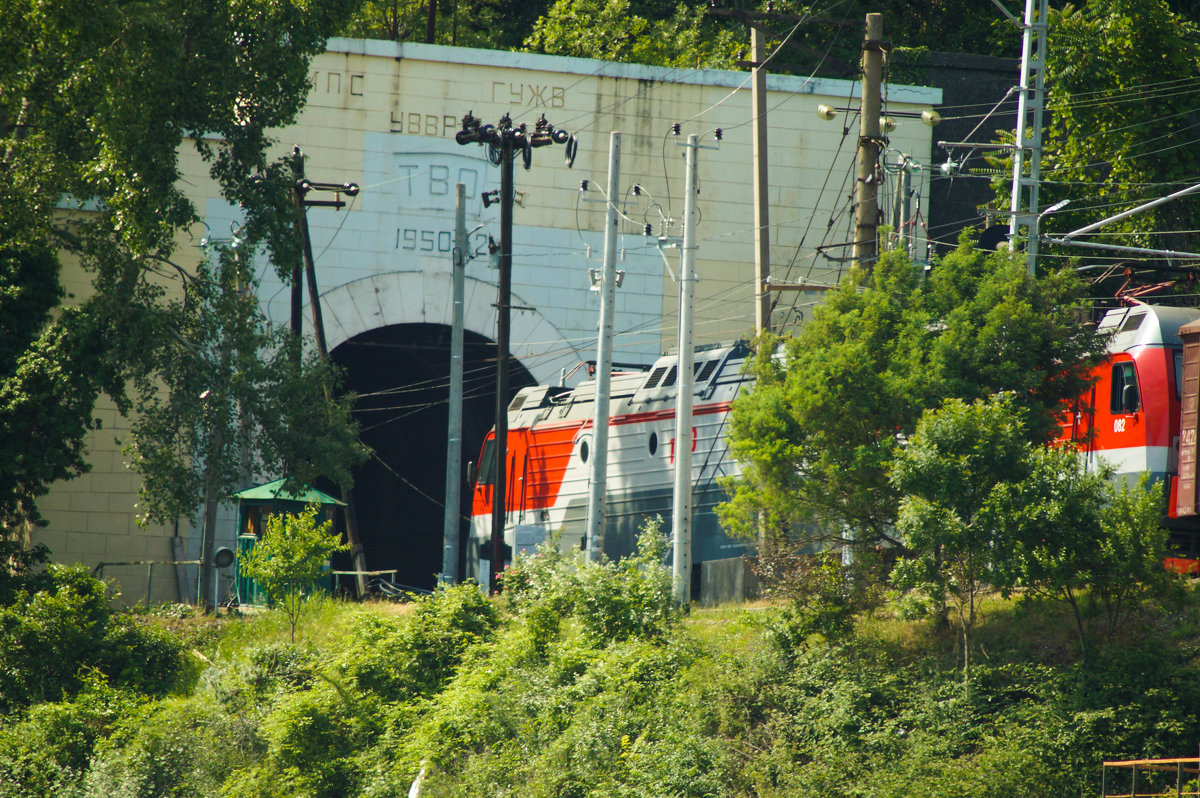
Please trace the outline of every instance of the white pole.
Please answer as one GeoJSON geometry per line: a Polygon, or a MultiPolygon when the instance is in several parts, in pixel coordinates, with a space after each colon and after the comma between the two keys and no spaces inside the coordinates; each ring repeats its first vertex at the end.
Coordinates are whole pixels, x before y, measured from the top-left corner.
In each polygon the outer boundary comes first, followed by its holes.
{"type": "Polygon", "coordinates": [[[692,310],[695,290],[696,204],[698,135],[693,134],[688,137],[686,153],[685,212],[680,274],[679,328],[676,412],[676,428],[674,444],[675,470],[673,505],[673,586],[675,599],[683,607],[690,601],[692,525],[692,449],[693,437],[692,414],[694,377],[693,372],[692,310]]]}
{"type": "Polygon", "coordinates": [[[457,566],[459,554],[459,535],[460,519],[463,383],[464,294],[466,248],[465,197],[465,185],[459,182],[456,186],[455,237],[452,252],[452,326],[450,350],[450,375],[445,502],[444,510],[443,555],[441,581],[452,584],[457,581],[457,566]]]}
{"type": "Polygon", "coordinates": [[[613,131],[610,136],[610,145],[602,277],[600,289],[601,298],[597,355],[593,435],[594,453],[590,464],[591,468],[587,516],[587,558],[589,562],[599,562],[603,554],[604,542],[605,508],[612,361],[613,309],[615,294],[617,230],[619,219],[616,203],[619,182],[621,133],[613,131]]]}

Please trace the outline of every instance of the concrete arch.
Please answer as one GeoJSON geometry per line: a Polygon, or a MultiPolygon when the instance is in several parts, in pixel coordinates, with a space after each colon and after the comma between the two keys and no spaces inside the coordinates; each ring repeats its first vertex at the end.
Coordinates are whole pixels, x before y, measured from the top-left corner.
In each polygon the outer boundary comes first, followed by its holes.
{"type": "MultiPolygon", "coordinates": [[[[321,294],[327,344],[330,350],[364,332],[391,325],[414,324],[433,324],[452,325],[452,287],[448,270],[399,270],[370,275],[330,289],[321,294]]],[[[511,299],[514,310],[511,315],[510,351],[540,384],[557,384],[562,369],[571,370],[583,360],[575,346],[565,338],[560,330],[514,292],[511,299]]],[[[496,310],[496,286],[492,283],[467,275],[464,296],[464,328],[492,340],[495,338],[496,310]]]]}

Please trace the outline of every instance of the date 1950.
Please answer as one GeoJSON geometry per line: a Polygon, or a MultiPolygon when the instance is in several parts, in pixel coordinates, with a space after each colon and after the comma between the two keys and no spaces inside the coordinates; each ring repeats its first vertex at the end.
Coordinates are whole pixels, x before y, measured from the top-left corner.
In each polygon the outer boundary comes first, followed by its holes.
{"type": "MultiPolygon", "coordinates": [[[[397,228],[395,249],[418,252],[450,253],[453,246],[453,233],[444,229],[440,231],[416,228],[397,228]]],[[[486,257],[488,253],[488,235],[482,232],[476,232],[470,238],[469,243],[470,257],[486,257]]]]}

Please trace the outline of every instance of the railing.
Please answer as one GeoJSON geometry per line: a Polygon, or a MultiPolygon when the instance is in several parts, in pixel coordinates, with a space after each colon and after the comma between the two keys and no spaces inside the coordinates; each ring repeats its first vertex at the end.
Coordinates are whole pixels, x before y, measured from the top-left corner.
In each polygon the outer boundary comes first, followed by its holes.
{"type": "Polygon", "coordinates": [[[1102,774],[1102,798],[1182,798],[1186,796],[1200,796],[1200,758],[1176,758],[1172,759],[1147,759],[1104,762],[1102,774]],[[1127,779],[1120,779],[1121,787],[1112,787],[1110,781],[1118,780],[1115,773],[1110,776],[1110,769],[1120,772],[1129,770],[1127,779]],[[1172,772],[1174,776],[1174,787],[1167,786],[1172,772]],[[1166,778],[1153,778],[1150,774],[1168,774],[1166,778]],[[1146,783],[1141,785],[1138,777],[1143,777],[1146,783]],[[1122,790],[1110,793],[1110,788],[1122,790]]]}
{"type": "Polygon", "coordinates": [[[167,561],[147,560],[139,561],[124,561],[100,562],[92,569],[92,576],[102,580],[105,567],[134,566],[146,565],[146,593],[145,602],[148,607],[151,603],[153,580],[154,565],[168,565],[172,566],[183,565],[200,565],[200,560],[173,560],[167,561]]]}

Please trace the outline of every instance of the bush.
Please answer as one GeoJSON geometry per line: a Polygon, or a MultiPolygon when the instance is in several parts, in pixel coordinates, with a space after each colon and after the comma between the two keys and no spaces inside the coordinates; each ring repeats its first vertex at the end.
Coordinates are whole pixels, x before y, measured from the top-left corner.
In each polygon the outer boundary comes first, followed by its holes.
{"type": "Polygon", "coordinates": [[[110,688],[101,674],[93,670],[83,676],[83,687],[73,700],[33,706],[20,721],[0,727],[0,795],[4,798],[39,798],[52,795],[61,797],[90,794],[83,789],[82,783],[97,744],[107,737],[124,716],[134,711],[141,699],[135,695],[110,688]]]}
{"type": "Polygon", "coordinates": [[[114,686],[128,688],[151,695],[164,695],[176,685],[183,672],[184,655],[177,641],[162,630],[141,626],[128,614],[114,612],[103,584],[89,576],[83,568],[51,565],[48,571],[48,587],[0,610],[0,638],[6,642],[0,649],[0,715],[42,701],[58,701],[76,694],[83,685],[81,674],[91,667],[97,670],[114,686]]]}
{"type": "Polygon", "coordinates": [[[398,620],[363,614],[354,620],[353,628],[353,644],[336,664],[338,671],[348,677],[360,691],[373,693],[386,700],[404,702],[439,692],[453,675],[469,647],[491,638],[500,621],[496,608],[473,583],[454,586],[440,585],[431,596],[419,599],[412,614],[406,619],[398,620]]]}
{"type": "MultiPolygon", "coordinates": [[[[534,557],[518,559],[503,575],[504,590],[511,604],[519,613],[541,615],[537,623],[544,626],[549,615],[574,616],[580,624],[585,638],[597,646],[616,641],[662,637],[679,621],[679,611],[673,599],[670,571],[661,564],[667,545],[661,530],[661,517],[648,522],[639,537],[637,554],[618,562],[589,563],[581,559],[567,560],[559,553],[555,539],[543,544],[534,557]]],[[[553,625],[542,630],[551,633],[553,625]]]]}

